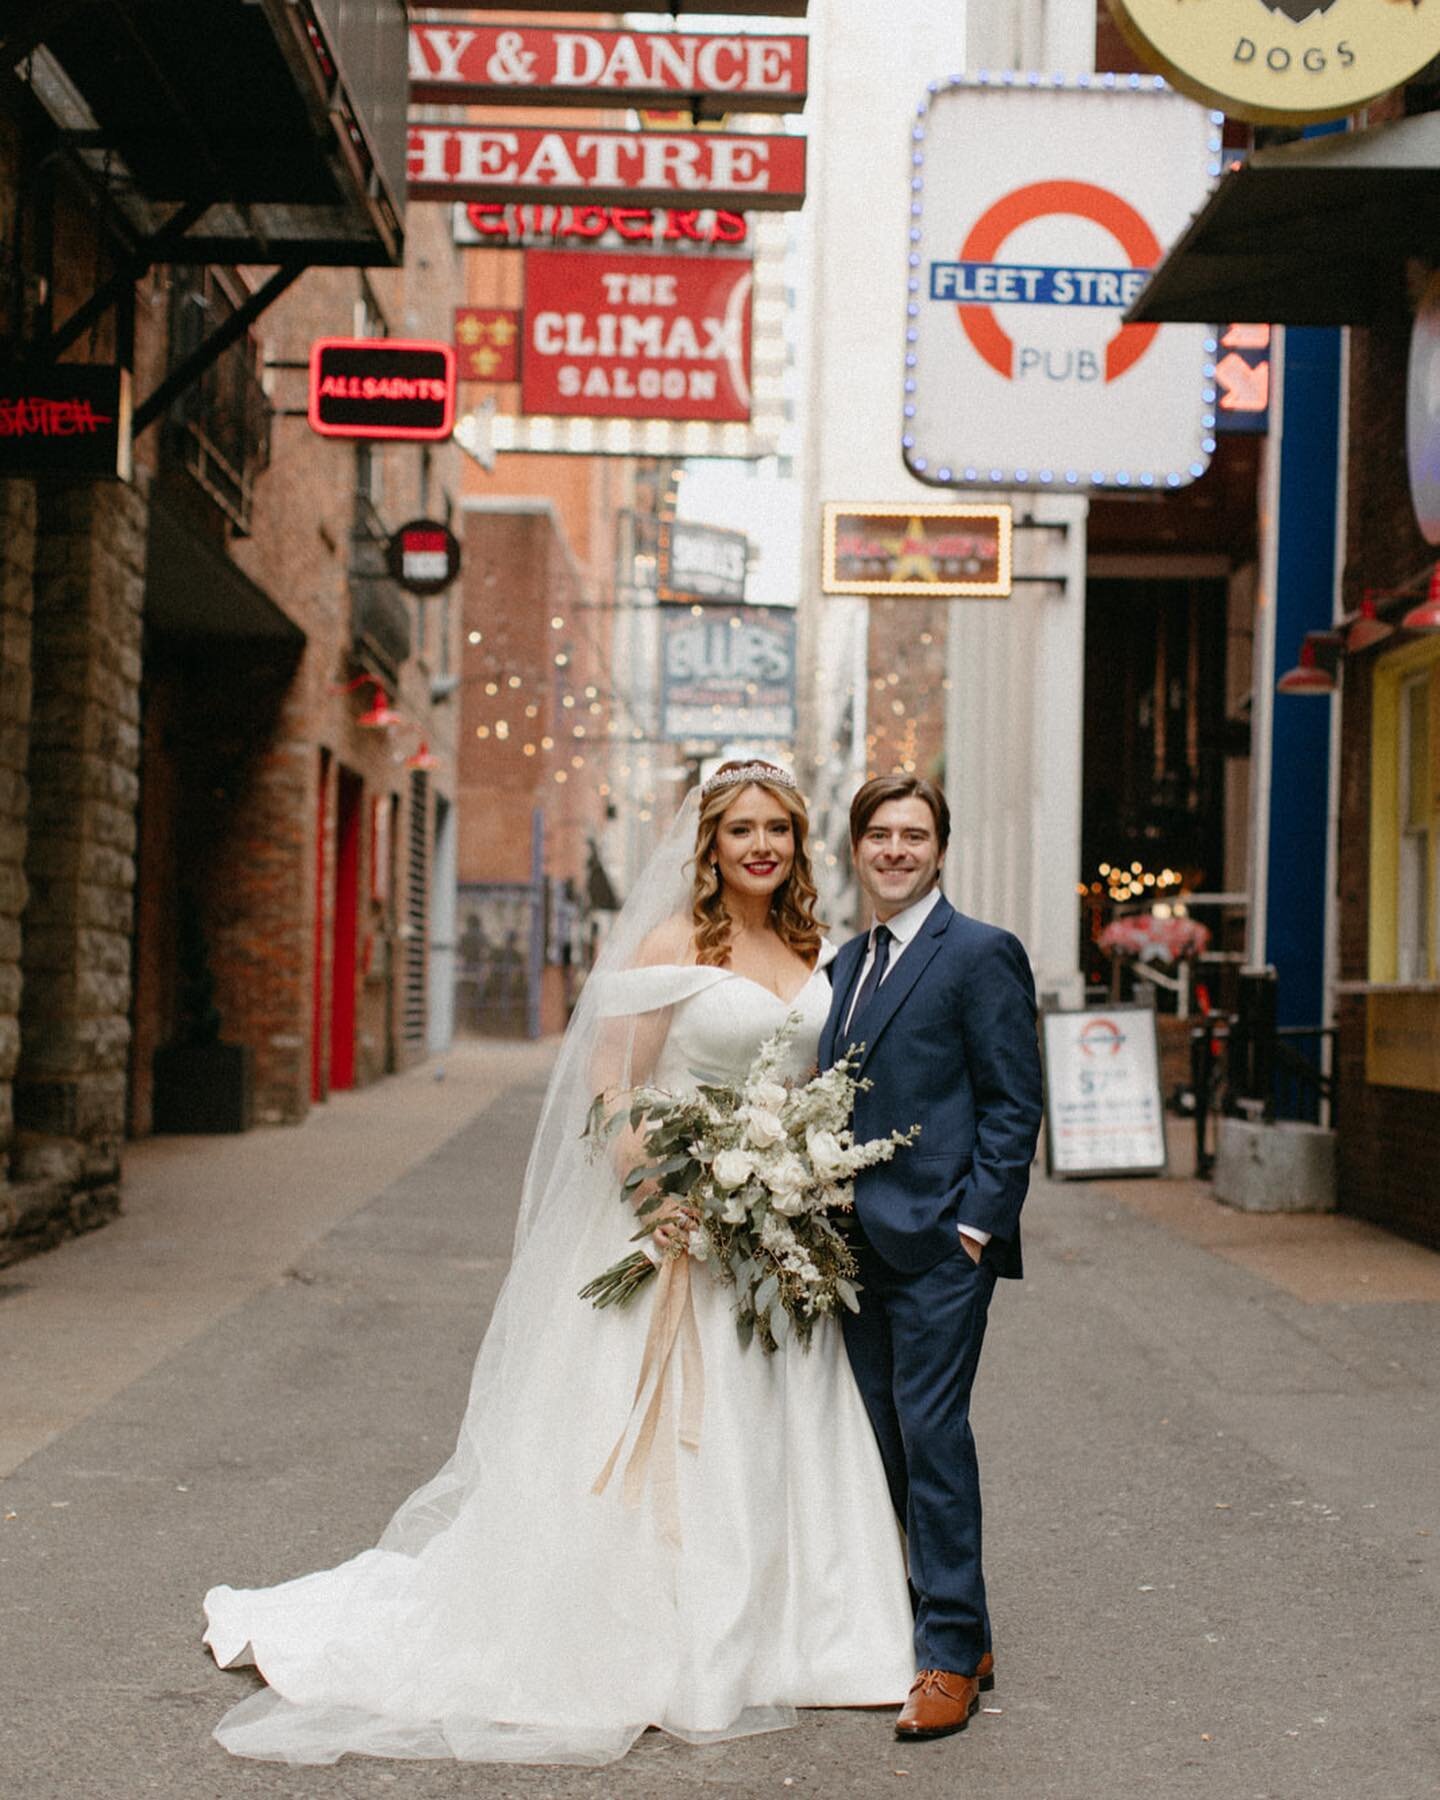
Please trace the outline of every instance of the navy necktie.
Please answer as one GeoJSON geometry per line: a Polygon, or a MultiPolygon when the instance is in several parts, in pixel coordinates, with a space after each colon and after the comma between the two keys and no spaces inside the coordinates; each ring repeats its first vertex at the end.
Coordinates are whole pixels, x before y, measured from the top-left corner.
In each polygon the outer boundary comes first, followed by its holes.
{"type": "Polygon", "coordinates": [[[848,1034],[851,1041],[859,1041],[856,1035],[857,1028],[861,1023],[868,1007],[878,991],[887,969],[893,935],[883,923],[875,928],[873,961],[852,1012],[848,1034]]]}

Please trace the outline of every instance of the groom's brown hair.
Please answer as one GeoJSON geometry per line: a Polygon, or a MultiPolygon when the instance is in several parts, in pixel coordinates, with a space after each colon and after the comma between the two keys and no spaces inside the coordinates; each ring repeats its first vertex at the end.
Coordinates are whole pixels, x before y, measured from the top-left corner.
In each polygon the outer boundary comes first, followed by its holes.
{"type": "Polygon", "coordinates": [[[940,850],[946,850],[950,833],[950,811],[944,794],[938,785],[920,776],[901,774],[890,774],[869,779],[855,794],[850,807],[850,835],[852,846],[859,842],[876,811],[887,802],[915,797],[924,801],[933,816],[940,850]]]}

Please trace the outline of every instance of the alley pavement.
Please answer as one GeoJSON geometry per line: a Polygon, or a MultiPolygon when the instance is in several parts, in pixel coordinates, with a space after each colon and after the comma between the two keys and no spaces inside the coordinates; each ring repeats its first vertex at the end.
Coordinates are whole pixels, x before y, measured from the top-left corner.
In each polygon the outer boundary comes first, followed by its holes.
{"type": "Polygon", "coordinates": [[[252,1671],[218,1671],[201,1645],[200,1596],[216,1581],[258,1586],[336,1562],[373,1543],[395,1505],[449,1455],[477,1345],[506,1267],[513,1215],[549,1056],[545,1047],[469,1043],[438,1064],[334,1101],[302,1127],[130,1146],[125,1216],[106,1230],[0,1273],[0,1787],[3,1800],[451,1797],[972,1796],[990,1800],[1417,1800],[1440,1795],[1440,1436],[1440,1257],[1349,1220],[1235,1216],[1187,1180],[1036,1185],[1027,1209],[1027,1281],[1000,1284],[976,1394],[999,1682],[966,1734],[930,1744],[896,1744],[884,1712],[810,1712],[795,1730],[698,1749],[649,1733],[623,1763],[598,1771],[367,1761],[300,1769],[232,1760],[208,1735],[217,1718],[256,1684],[252,1671]]]}

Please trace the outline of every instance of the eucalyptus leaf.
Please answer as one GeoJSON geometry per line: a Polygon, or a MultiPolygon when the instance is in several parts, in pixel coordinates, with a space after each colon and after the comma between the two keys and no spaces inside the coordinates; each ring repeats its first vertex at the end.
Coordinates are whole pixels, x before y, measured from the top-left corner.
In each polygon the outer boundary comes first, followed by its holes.
{"type": "Polygon", "coordinates": [[[755,1322],[753,1313],[742,1309],[736,1316],[737,1335],[742,1349],[748,1348],[754,1338],[755,1322]]]}
{"type": "Polygon", "coordinates": [[[860,1309],[857,1287],[846,1279],[836,1276],[835,1281],[835,1288],[844,1305],[853,1313],[859,1313],[860,1309]]]}
{"type": "Polygon", "coordinates": [[[754,1308],[757,1313],[764,1314],[768,1312],[777,1295],[779,1284],[778,1276],[772,1273],[761,1282],[754,1295],[754,1308]]]}

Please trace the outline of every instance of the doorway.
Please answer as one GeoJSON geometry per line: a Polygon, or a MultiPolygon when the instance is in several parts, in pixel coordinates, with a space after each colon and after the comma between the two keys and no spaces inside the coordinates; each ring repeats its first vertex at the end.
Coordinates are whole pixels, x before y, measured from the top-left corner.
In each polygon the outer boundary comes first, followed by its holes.
{"type": "Polygon", "coordinates": [[[352,1089],[355,1084],[356,1013],[360,849],[363,785],[361,778],[343,767],[338,772],[336,799],[336,847],[332,947],[330,1060],[330,1089],[352,1089]]]}

